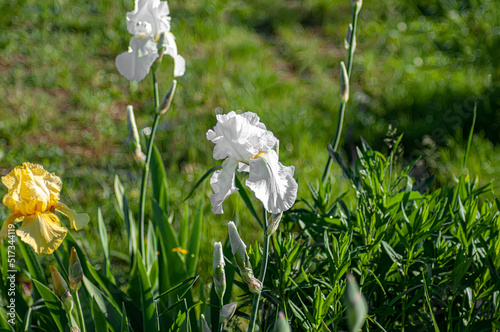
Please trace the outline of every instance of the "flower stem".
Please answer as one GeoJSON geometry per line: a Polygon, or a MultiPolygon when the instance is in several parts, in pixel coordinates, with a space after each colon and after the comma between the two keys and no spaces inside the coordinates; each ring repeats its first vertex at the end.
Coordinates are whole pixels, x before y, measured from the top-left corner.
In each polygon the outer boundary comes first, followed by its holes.
{"type": "MultiPolygon", "coordinates": [[[[358,11],[353,11],[352,27],[352,31],[351,38],[349,44],[349,49],[347,63],[347,74],[349,81],[345,83],[350,85],[350,80],[352,64],[352,61],[355,49],[354,44],[356,32],[357,20],[358,15],[358,11]]],[[[336,132],[335,136],[332,142],[333,151],[337,151],[340,140],[345,112],[345,108],[347,101],[341,100],[339,108],[339,113],[337,125],[336,132]]],[[[326,183],[327,178],[331,168],[332,158],[329,153],[328,159],[322,178],[322,182],[326,183]]]]}
{"type": "Polygon", "coordinates": [[[75,299],[77,315],[78,315],[78,319],[80,327],[80,331],[82,332],[86,332],[85,322],[84,319],[80,301],[79,297],[78,292],[76,289],[73,293],[73,298],[75,299]]]}
{"type": "Polygon", "coordinates": [[[222,295],[220,299],[220,303],[219,320],[219,327],[218,331],[221,332],[223,331],[223,328],[224,324],[222,320],[222,314],[221,316],[223,305],[223,297],[222,295]]]}
{"type": "Polygon", "coordinates": [[[144,229],[145,219],[145,205],[147,186],[147,182],[149,171],[149,167],[151,159],[154,143],[155,134],[158,126],[161,114],[157,111],[160,103],[159,96],[158,87],[158,83],[156,77],[156,73],[154,69],[152,72],[154,93],[155,115],[149,140],[147,140],[147,153],[142,175],[141,189],[140,196],[139,206],[140,224],[140,250],[142,257],[145,257],[145,234],[144,229]]]}
{"type": "MultiPolygon", "coordinates": [[[[264,244],[264,249],[262,259],[263,259],[259,277],[259,279],[264,285],[264,280],[266,273],[268,261],[269,241],[270,237],[266,235],[267,232],[268,220],[266,211],[263,209],[263,215],[264,244]]],[[[257,314],[262,290],[254,295],[249,323],[247,332],[252,332],[254,331],[257,314]]]]}

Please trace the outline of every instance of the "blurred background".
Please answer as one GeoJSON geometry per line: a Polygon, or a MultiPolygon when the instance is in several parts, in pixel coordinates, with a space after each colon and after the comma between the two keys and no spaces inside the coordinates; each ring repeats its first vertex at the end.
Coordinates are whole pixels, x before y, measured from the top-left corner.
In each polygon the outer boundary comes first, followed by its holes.
{"type": "MultiPolygon", "coordinates": [[[[169,194],[175,221],[204,198],[205,219],[199,271],[204,279],[210,279],[212,242],[226,239],[226,223],[230,220],[245,220],[243,233],[257,226],[246,211],[240,198],[235,194],[224,204],[225,216],[212,215],[208,200],[211,190],[207,182],[188,200],[182,201],[199,178],[210,168],[221,163],[212,158],[212,144],[205,139],[205,132],[216,124],[215,113],[235,110],[256,112],[280,140],[280,157],[283,164],[295,166],[295,177],[299,184],[299,198],[310,198],[307,184],[317,184],[328,156],[326,146],[334,137],[339,101],[339,63],[346,60],[344,37],[352,16],[348,0],[266,1],[212,1],[169,1],[173,32],[177,39],[178,52],[186,59],[186,74],[180,78],[172,108],[163,119],[156,141],[162,153],[169,178],[169,194]]],[[[62,200],[79,211],[91,214],[91,225],[76,235],[97,265],[103,260],[93,242],[97,237],[96,215],[98,207],[102,208],[115,254],[115,266],[120,266],[119,251],[126,251],[125,229],[115,210],[113,180],[116,173],[125,185],[133,209],[137,211],[141,170],[127,145],[126,105],[133,104],[139,130],[152,124],[153,115],[151,75],[137,84],[131,84],[118,73],[114,64],[117,55],[127,50],[130,36],[126,30],[125,13],[134,9],[133,1],[35,0],[14,0],[0,2],[0,104],[0,174],[4,175],[24,161],[39,163],[62,178],[64,183],[62,200]]],[[[365,1],[360,14],[349,101],[340,152],[352,163],[355,147],[363,138],[374,148],[386,152],[394,139],[403,132],[403,164],[421,156],[414,174],[417,178],[435,174],[437,186],[459,175],[465,143],[471,125],[474,104],[478,111],[474,140],[466,171],[483,184],[491,182],[497,192],[500,173],[500,7],[496,1],[478,0],[389,0],[379,2],[365,1]]],[[[172,59],[165,57],[158,72],[161,95],[169,89],[173,70],[172,59]]],[[[350,190],[338,167],[333,167],[332,176],[339,195],[350,190]]],[[[0,218],[10,213],[0,207],[0,218]]]]}

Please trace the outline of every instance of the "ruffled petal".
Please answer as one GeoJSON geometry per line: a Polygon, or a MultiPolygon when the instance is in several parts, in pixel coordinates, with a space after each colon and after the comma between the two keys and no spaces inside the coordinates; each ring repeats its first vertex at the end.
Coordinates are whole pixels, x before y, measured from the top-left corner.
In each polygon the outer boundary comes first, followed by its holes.
{"type": "Polygon", "coordinates": [[[292,207],[296,199],[298,186],[293,176],[294,172],[294,166],[283,166],[278,160],[278,155],[273,149],[267,152],[259,154],[249,162],[250,170],[250,174],[245,184],[254,192],[256,197],[261,201],[268,212],[275,214],[285,211],[292,207]]]}
{"type": "Polygon", "coordinates": [[[214,159],[222,160],[230,156],[242,161],[247,161],[261,151],[265,151],[271,148],[276,144],[277,140],[273,133],[265,129],[258,120],[258,116],[255,113],[247,112],[241,115],[232,111],[226,114],[217,114],[217,123],[215,127],[207,132],[206,137],[215,144],[213,155],[214,159]]]}
{"type": "Polygon", "coordinates": [[[227,158],[222,165],[222,169],[215,172],[210,179],[210,183],[214,192],[210,199],[212,207],[212,212],[215,214],[223,214],[222,202],[230,195],[234,192],[238,190],[235,185],[235,173],[238,162],[233,159],[235,158],[227,158]]]}
{"type": "Polygon", "coordinates": [[[174,77],[178,77],[183,75],[185,71],[185,61],[183,57],[178,54],[175,40],[175,36],[170,32],[166,32],[160,40],[158,47],[159,49],[166,48],[164,53],[172,57],[174,61],[174,77]]]}
{"type": "Polygon", "coordinates": [[[29,214],[40,213],[49,210],[59,199],[59,195],[62,185],[60,178],[53,174],[48,172],[40,165],[29,163],[23,163],[23,165],[15,167],[11,172],[1,179],[8,189],[8,193],[4,195],[3,202],[14,214],[31,215],[29,214]]]}
{"type": "Polygon", "coordinates": [[[0,245],[1,245],[3,240],[7,238],[8,236],[9,225],[12,225],[16,223],[14,222],[18,222],[24,219],[24,216],[17,215],[11,214],[4,222],[0,230],[0,245]]]}
{"type": "Polygon", "coordinates": [[[88,223],[90,219],[89,220],[89,215],[84,213],[82,214],[77,213],[64,204],[62,203],[58,203],[55,208],[59,212],[67,216],[70,221],[71,228],[72,228],[78,231],[79,230],[87,226],[88,223]]]}
{"type": "Polygon", "coordinates": [[[57,216],[51,212],[46,212],[38,215],[27,216],[24,220],[21,227],[16,232],[21,240],[33,247],[34,251],[39,254],[45,253],[46,254],[50,254],[59,247],[67,233],[67,229],[60,226],[60,222],[57,216]]]}
{"type": "Polygon", "coordinates": [[[144,32],[143,28],[149,25],[149,30],[146,34],[155,36],[160,33],[170,31],[170,21],[168,5],[166,1],[152,0],[136,0],[134,10],[126,14],[127,26],[127,30],[133,35],[137,36],[144,32]]]}
{"type": "Polygon", "coordinates": [[[133,81],[140,81],[144,79],[149,72],[150,68],[158,57],[158,52],[156,43],[152,37],[132,37],[130,43],[129,51],[118,55],[115,62],[118,70],[126,79],[133,81]]]}

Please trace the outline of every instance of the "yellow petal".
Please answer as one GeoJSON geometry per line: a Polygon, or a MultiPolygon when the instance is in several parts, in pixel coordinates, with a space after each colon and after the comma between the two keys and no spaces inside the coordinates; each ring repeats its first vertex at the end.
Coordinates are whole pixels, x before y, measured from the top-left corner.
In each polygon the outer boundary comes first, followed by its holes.
{"type": "Polygon", "coordinates": [[[5,176],[1,178],[3,183],[8,189],[8,193],[3,198],[3,203],[15,214],[29,215],[37,213],[41,213],[49,210],[59,199],[59,195],[62,185],[60,178],[53,174],[48,172],[40,165],[28,163],[24,163],[22,166],[18,166],[5,176]]]}
{"type": "Polygon", "coordinates": [[[2,243],[3,239],[6,239],[8,235],[9,225],[13,224],[23,219],[24,217],[22,216],[11,214],[4,222],[0,231],[0,246],[2,243]]]}
{"type": "Polygon", "coordinates": [[[65,215],[69,218],[71,227],[77,231],[87,226],[88,222],[89,222],[89,218],[88,214],[82,213],[84,214],[79,214],[74,211],[64,204],[62,203],[57,203],[56,206],[56,210],[61,213],[65,215]]]}
{"type": "Polygon", "coordinates": [[[50,254],[59,247],[67,233],[67,229],[60,226],[60,222],[57,216],[51,212],[46,212],[38,215],[27,216],[24,220],[21,227],[17,230],[17,234],[22,241],[32,246],[35,252],[39,254],[45,253],[50,254]]]}

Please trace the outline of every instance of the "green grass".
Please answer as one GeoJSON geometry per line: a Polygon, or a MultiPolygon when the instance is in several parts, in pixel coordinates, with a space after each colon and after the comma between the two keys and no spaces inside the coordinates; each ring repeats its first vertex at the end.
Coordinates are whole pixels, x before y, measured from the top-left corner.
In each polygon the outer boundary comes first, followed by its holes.
{"type": "MultiPolygon", "coordinates": [[[[187,73],[180,79],[172,110],[163,120],[157,139],[169,176],[170,197],[176,215],[181,215],[187,206],[191,209],[202,195],[208,203],[209,185],[185,203],[181,203],[189,190],[207,169],[221,163],[212,159],[212,144],[205,139],[205,132],[215,125],[215,110],[255,111],[280,140],[280,158],[285,165],[295,165],[300,197],[309,198],[307,184],[320,176],[327,158],[326,145],[333,137],[337,119],[339,62],[346,57],[343,41],[350,14],[349,2],[320,0],[285,2],[201,1],[171,2],[172,31],[176,36],[179,51],[187,60],[187,73]]],[[[130,85],[113,66],[116,55],[127,50],[130,35],[126,32],[125,13],[133,8],[133,1],[45,1],[22,0],[1,3],[0,33],[0,173],[4,174],[25,161],[40,163],[64,179],[62,201],[93,216],[91,225],[77,236],[97,265],[103,258],[93,248],[97,232],[97,208],[101,206],[112,238],[111,250],[126,251],[125,233],[114,207],[113,177],[119,173],[135,210],[139,196],[140,170],[124,143],[127,135],[125,107],[128,103],[134,105],[139,128],[144,128],[152,123],[152,98],[151,77],[136,85],[130,85]]],[[[407,157],[422,154],[424,134],[430,136],[438,151],[422,165],[422,170],[439,173],[443,181],[452,177],[461,163],[460,154],[447,138],[462,126],[467,133],[472,113],[468,111],[472,102],[478,101],[478,132],[483,133],[472,143],[476,151],[498,150],[494,143],[498,143],[499,67],[495,51],[500,46],[499,9],[489,1],[443,1],[432,3],[428,1],[365,3],[361,12],[351,91],[342,146],[344,155],[350,156],[361,135],[375,147],[383,147],[383,139],[389,122],[405,133],[404,143],[407,157]]],[[[214,216],[206,203],[199,271],[210,271],[212,243],[225,237],[227,220],[245,220],[243,231],[250,233],[254,226],[237,194],[225,203],[225,216],[214,216]]],[[[500,176],[495,153],[478,152],[478,160],[472,159],[470,172],[487,182],[500,176]]],[[[171,81],[172,61],[167,57],[161,65],[159,77],[162,94],[168,90],[171,81]]],[[[340,194],[350,186],[341,179],[341,171],[335,167],[333,185],[340,194]]],[[[462,135],[456,135],[457,145],[463,146],[462,135]]],[[[0,216],[9,212],[1,209],[0,216]]]]}

